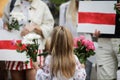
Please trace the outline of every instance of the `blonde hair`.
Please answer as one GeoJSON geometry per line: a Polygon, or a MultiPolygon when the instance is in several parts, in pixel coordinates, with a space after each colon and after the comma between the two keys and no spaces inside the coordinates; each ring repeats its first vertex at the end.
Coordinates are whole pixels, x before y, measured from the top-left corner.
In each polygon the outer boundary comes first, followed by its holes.
{"type": "Polygon", "coordinates": [[[69,20],[71,18],[73,25],[76,25],[77,23],[77,19],[78,15],[77,17],[78,10],[78,6],[77,5],[76,0],[70,0],[70,2],[66,12],[66,20],[69,20]]]}
{"type": "Polygon", "coordinates": [[[58,26],[59,27],[55,27],[55,28],[52,35],[50,50],[51,52],[52,58],[51,62],[52,60],[51,65],[51,71],[54,76],[57,76],[58,70],[60,73],[61,74],[66,78],[69,78],[73,76],[75,71],[75,60],[73,52],[73,38],[71,33],[68,29],[64,27],[58,26]]]}

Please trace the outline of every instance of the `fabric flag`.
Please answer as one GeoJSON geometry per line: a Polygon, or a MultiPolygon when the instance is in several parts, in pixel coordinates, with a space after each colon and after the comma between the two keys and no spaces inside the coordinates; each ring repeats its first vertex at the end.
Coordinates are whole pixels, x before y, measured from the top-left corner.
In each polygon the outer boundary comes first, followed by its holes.
{"type": "MultiPolygon", "coordinates": [[[[13,43],[14,39],[16,41],[20,40],[19,41],[23,40],[22,39],[22,37],[20,35],[20,31],[14,30],[11,32],[7,31],[3,29],[0,29],[0,61],[29,61],[29,58],[27,58],[26,53],[19,53],[16,51],[16,47],[13,43]]],[[[43,60],[44,60],[43,56],[39,57],[38,55],[37,60],[39,63],[40,61],[40,65],[43,65],[43,60]]],[[[39,52],[41,52],[40,50],[39,52]]]]}
{"type": "Polygon", "coordinates": [[[12,40],[20,40],[21,38],[19,34],[21,32],[17,31],[13,31],[12,33],[8,31],[1,29],[0,30],[0,60],[3,61],[1,60],[12,61],[24,61],[28,60],[28,59],[25,54],[21,54],[16,51],[16,47],[12,44],[12,40]]]}
{"type": "Polygon", "coordinates": [[[101,33],[108,34],[114,34],[115,30],[115,15],[114,4],[117,2],[115,1],[80,1],[79,4],[78,20],[78,26],[77,31],[80,32],[94,33],[95,30],[100,30],[101,33]]]}

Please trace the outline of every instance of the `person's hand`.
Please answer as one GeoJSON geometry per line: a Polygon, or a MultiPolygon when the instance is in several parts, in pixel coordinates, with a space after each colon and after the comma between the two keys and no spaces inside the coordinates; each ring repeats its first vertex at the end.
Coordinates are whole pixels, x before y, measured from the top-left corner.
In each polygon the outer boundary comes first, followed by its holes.
{"type": "Polygon", "coordinates": [[[26,24],[26,26],[24,28],[30,32],[32,32],[37,26],[37,25],[33,23],[28,23],[30,24],[26,24]]]}
{"type": "Polygon", "coordinates": [[[33,31],[34,32],[38,34],[43,38],[44,38],[41,28],[37,27],[35,27],[33,31]]]}
{"type": "Polygon", "coordinates": [[[21,36],[24,36],[33,31],[34,31],[36,25],[32,23],[28,24],[26,24],[26,25],[21,32],[21,36]]]}
{"type": "Polygon", "coordinates": [[[4,23],[3,25],[3,29],[7,30],[8,31],[12,31],[8,29],[8,24],[4,23]]]}
{"type": "Polygon", "coordinates": [[[100,36],[100,31],[99,30],[95,30],[94,34],[93,32],[93,37],[99,38],[98,37],[100,36]]]}
{"type": "Polygon", "coordinates": [[[120,9],[120,3],[116,3],[116,7],[119,11],[120,9]]]}
{"type": "Polygon", "coordinates": [[[21,32],[21,36],[24,36],[28,34],[29,33],[31,32],[25,28],[23,28],[23,30],[21,32]]]}
{"type": "Polygon", "coordinates": [[[40,68],[38,62],[32,62],[33,67],[36,71],[37,70],[40,68]]]}

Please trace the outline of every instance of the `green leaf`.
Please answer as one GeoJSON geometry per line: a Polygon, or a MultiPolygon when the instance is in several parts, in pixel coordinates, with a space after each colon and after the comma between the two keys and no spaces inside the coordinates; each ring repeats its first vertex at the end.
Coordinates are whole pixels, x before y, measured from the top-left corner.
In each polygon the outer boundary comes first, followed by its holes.
{"type": "Polygon", "coordinates": [[[30,61],[25,61],[25,64],[28,64],[29,62],[30,61]]]}
{"type": "Polygon", "coordinates": [[[46,57],[49,53],[48,52],[44,52],[42,53],[41,53],[37,56],[42,56],[46,57]]]}
{"type": "Polygon", "coordinates": [[[18,21],[16,19],[15,21],[13,17],[11,24],[8,24],[8,28],[9,30],[16,29],[14,30],[19,30],[19,28],[20,26],[18,21]]]}

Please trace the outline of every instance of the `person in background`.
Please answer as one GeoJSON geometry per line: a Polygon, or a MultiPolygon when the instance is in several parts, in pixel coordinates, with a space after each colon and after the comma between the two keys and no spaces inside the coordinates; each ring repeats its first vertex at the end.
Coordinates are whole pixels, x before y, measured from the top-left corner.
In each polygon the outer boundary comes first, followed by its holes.
{"type": "MultiPolygon", "coordinates": [[[[120,80],[118,79],[117,78],[117,69],[119,72],[120,68],[120,53],[119,55],[120,51],[119,53],[120,38],[120,23],[119,18],[120,20],[120,14],[116,14],[116,18],[115,25],[116,23],[115,28],[115,34],[112,35],[108,34],[110,35],[106,34],[101,34],[98,39],[98,49],[96,50],[97,54],[96,53],[97,65],[97,80],[120,80]]],[[[116,3],[116,5],[115,5],[119,11],[120,9],[120,3],[116,3]]]]}
{"type": "MultiPolygon", "coordinates": [[[[43,41],[43,44],[40,45],[44,48],[45,46],[46,40],[50,35],[52,31],[54,23],[53,16],[52,16],[50,11],[48,7],[43,1],[39,0],[16,0],[15,5],[14,3],[14,7],[11,12],[10,9],[10,4],[12,0],[9,0],[9,1],[4,10],[3,20],[4,24],[4,29],[8,30],[8,25],[11,19],[10,14],[13,13],[17,13],[22,14],[24,18],[19,21],[20,27],[20,29],[17,34],[18,34],[22,37],[31,32],[34,32],[38,34],[42,37],[43,41]]],[[[26,62],[14,61],[8,61],[7,63],[6,61],[6,66],[9,71],[10,69],[12,80],[35,80],[35,76],[36,72],[34,68],[33,69],[32,61],[31,61],[27,64],[24,63],[26,62]]],[[[13,32],[15,31],[11,31],[11,33],[13,32]]],[[[19,16],[20,15],[16,16],[19,17],[19,16]]]]}
{"type": "Polygon", "coordinates": [[[85,80],[86,76],[86,73],[84,68],[83,68],[76,55],[74,55],[73,49],[74,45],[73,41],[73,37],[70,31],[66,27],[58,26],[54,28],[51,39],[50,51],[45,60],[45,62],[43,68],[39,68],[37,63],[34,63],[34,68],[37,69],[36,80],[47,80],[45,79],[50,80],[85,80]]]}
{"type": "MultiPolygon", "coordinates": [[[[69,28],[69,29],[71,32],[73,36],[73,37],[77,37],[81,35],[83,35],[87,38],[85,39],[92,40],[92,38],[91,34],[87,33],[85,33],[77,32],[78,22],[77,24],[78,20],[77,22],[78,18],[78,14],[79,0],[71,0],[65,3],[61,4],[60,9],[59,24],[60,26],[64,26],[68,28],[69,28]]],[[[87,75],[86,80],[90,80],[91,73],[92,67],[92,62],[90,60],[92,59],[88,59],[85,65],[86,67],[86,71],[87,75]]]]}

